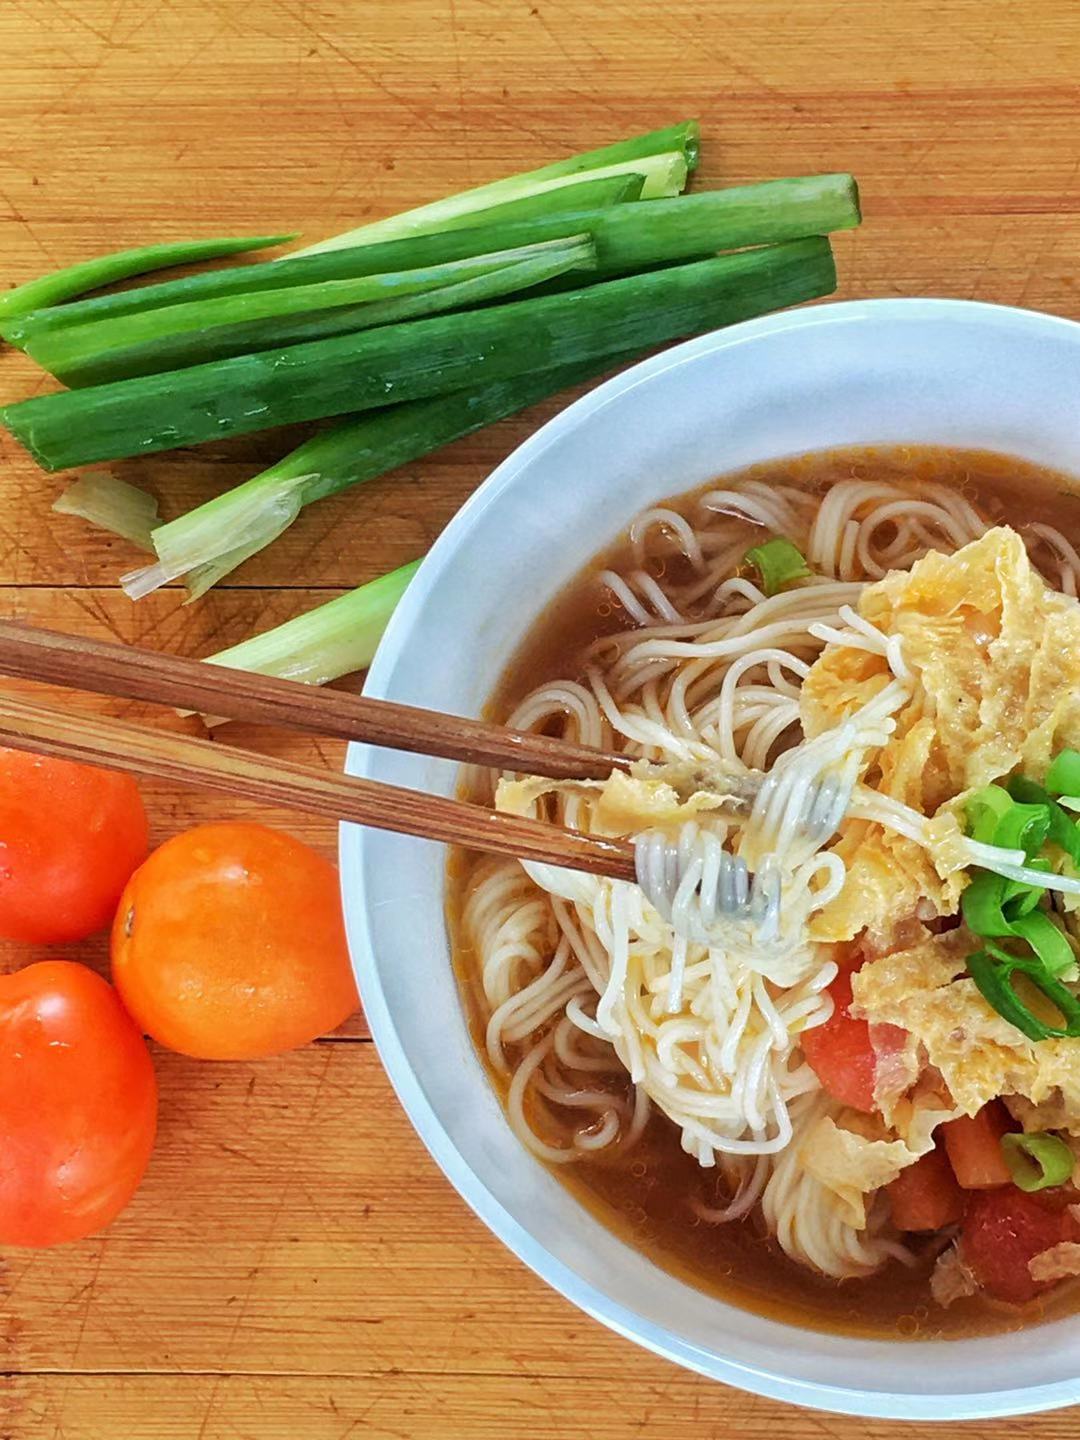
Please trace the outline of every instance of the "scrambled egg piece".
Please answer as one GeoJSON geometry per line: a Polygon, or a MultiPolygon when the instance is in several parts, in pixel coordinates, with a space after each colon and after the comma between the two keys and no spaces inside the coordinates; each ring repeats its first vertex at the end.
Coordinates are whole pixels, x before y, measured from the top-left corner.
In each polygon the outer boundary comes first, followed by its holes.
{"type": "MultiPolygon", "coordinates": [[[[895,572],[865,589],[859,612],[886,635],[898,635],[915,683],[911,702],[898,714],[895,734],[874,759],[865,783],[931,817],[973,788],[995,781],[1019,766],[1030,778],[1041,779],[1057,749],[1080,744],[1080,602],[1049,589],[1030,563],[1022,539],[1008,527],[998,527],[951,556],[931,552],[907,572],[895,572]]],[[[823,940],[849,939],[864,927],[881,928],[926,900],[938,914],[955,913],[963,876],[940,876],[925,851],[911,841],[862,822],[848,822],[835,848],[849,866],[845,889],[817,920],[814,937],[823,940]]],[[[800,692],[803,728],[811,737],[834,725],[878,693],[891,679],[885,658],[853,647],[830,645],[812,668],[800,692]]]]}
{"type": "Polygon", "coordinates": [[[631,834],[655,827],[676,834],[680,826],[705,812],[719,810],[731,800],[740,800],[739,777],[719,765],[715,769],[683,764],[657,765],[644,761],[636,762],[630,773],[614,771],[606,781],[562,781],[533,777],[513,781],[501,780],[497,788],[496,805],[499,810],[517,814],[532,814],[537,801],[550,794],[575,795],[589,799],[590,832],[611,836],[631,834]]]}
{"type": "Polygon", "coordinates": [[[979,944],[963,929],[929,939],[913,948],[869,962],[852,976],[853,1013],[875,1023],[889,1023],[911,1031],[923,1045],[929,1065],[939,1071],[959,1114],[973,1115],[988,1101],[1000,1095],[1021,1097],[1035,1107],[1052,1101],[1064,1127],[1080,1135],[1080,1044],[1070,1039],[1050,1039],[1034,1043],[995,1012],[965,973],[965,956],[979,944]]]}
{"type": "Polygon", "coordinates": [[[865,1229],[867,1222],[867,1201],[878,1189],[894,1180],[901,1170],[918,1158],[902,1140],[870,1139],[830,1117],[823,1117],[811,1129],[800,1149],[800,1160],[806,1170],[836,1197],[842,1210],[845,1223],[859,1230],[865,1229]]]}
{"type": "Polygon", "coordinates": [[[1033,1257],[1028,1264],[1029,1273],[1034,1281],[1051,1283],[1064,1279],[1080,1276],[1080,1244],[1073,1242],[1062,1242],[1033,1257]]]}

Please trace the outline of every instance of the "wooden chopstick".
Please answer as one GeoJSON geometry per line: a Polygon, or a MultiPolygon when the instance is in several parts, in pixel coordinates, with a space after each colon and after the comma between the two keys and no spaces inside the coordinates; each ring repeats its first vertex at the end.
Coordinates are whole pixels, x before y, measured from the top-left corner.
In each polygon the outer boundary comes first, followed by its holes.
{"type": "Polygon", "coordinates": [[[264,757],[221,744],[94,715],[35,704],[0,693],[0,740],[14,748],[123,770],[133,774],[203,787],[243,798],[497,854],[518,857],[622,879],[635,879],[634,850],[630,841],[593,836],[468,803],[264,757]]]}
{"type": "Polygon", "coordinates": [[[152,702],[233,720],[275,724],[327,736],[469,763],[564,779],[606,779],[614,769],[628,769],[628,756],[435,711],[329,690],[110,642],[88,639],[0,620],[0,674],[114,696],[152,702]]]}

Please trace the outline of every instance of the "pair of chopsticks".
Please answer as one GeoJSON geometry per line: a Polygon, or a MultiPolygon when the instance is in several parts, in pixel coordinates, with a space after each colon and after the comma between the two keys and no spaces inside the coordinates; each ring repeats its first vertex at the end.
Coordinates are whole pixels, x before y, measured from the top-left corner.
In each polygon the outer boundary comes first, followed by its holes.
{"type": "MultiPolygon", "coordinates": [[[[0,741],[11,747],[207,789],[366,826],[623,879],[635,878],[634,851],[630,841],[594,836],[456,800],[278,760],[212,742],[113,719],[37,704],[4,694],[0,686],[0,741]]],[[[601,779],[630,764],[627,756],[442,713],[300,684],[128,646],[0,621],[0,675],[195,711],[227,719],[279,725],[325,736],[486,766],[563,779],[601,779]]]]}

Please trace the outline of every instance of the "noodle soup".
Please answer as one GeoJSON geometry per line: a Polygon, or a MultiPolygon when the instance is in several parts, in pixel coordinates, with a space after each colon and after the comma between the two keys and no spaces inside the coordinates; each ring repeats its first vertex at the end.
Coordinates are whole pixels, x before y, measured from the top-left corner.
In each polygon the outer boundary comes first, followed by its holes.
{"type": "MultiPolygon", "coordinates": [[[[660,837],[658,842],[741,855],[752,877],[778,865],[774,912],[698,915],[692,888],[664,913],[634,886],[460,854],[451,859],[449,896],[456,962],[478,1042],[517,1135],[600,1217],[664,1268],[727,1299],[786,1321],[854,1333],[926,1338],[1014,1327],[1069,1308],[1080,1249],[1080,1196],[1071,1188],[1080,1136],[1080,1037],[1025,1035],[986,997],[1009,962],[991,958],[980,990],[967,959],[989,942],[961,911],[967,885],[1024,884],[974,864],[1032,860],[1049,879],[1001,902],[1035,915],[1069,996],[1074,993],[1072,867],[1046,837],[1047,855],[974,847],[964,799],[991,788],[991,804],[1019,807],[1007,784],[1043,785],[1049,764],[1080,742],[1069,698],[1080,680],[1080,558],[1068,537],[1080,531],[1080,501],[1064,478],[998,455],[913,448],[830,452],[757,467],[650,508],[549,607],[509,666],[487,713],[500,722],[625,752],[641,760],[633,776],[591,787],[473,774],[469,796],[585,830],[660,837]],[[733,818],[723,796],[733,776],[773,785],[774,799],[733,818]],[[805,796],[827,783],[843,804],[824,837],[806,823],[805,796]],[[783,537],[804,567],[788,576],[746,556],[783,537]],[[1076,675],[1047,661],[1076,625],[1076,675]]],[[[1028,963],[1019,935],[1003,953],[1028,963]]]]}

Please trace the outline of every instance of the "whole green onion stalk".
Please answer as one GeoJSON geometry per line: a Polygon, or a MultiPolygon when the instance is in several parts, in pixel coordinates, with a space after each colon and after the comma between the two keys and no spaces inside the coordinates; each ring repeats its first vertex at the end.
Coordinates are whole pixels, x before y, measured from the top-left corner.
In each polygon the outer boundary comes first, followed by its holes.
{"type": "Polygon", "coordinates": [[[591,379],[631,356],[600,356],[596,361],[518,377],[430,399],[411,402],[352,418],[312,437],[274,465],[239,486],[153,531],[150,541],[158,562],[123,577],[122,585],[135,600],[171,581],[186,576],[191,598],[196,598],[245,560],[272,542],[290,525],[304,506],[376,477],[574,385],[591,379]]]}
{"type": "Polygon", "coordinates": [[[377,646],[395,608],[421,562],[416,560],[268,631],[209,657],[208,662],[219,666],[320,685],[369,666],[377,646]]]}
{"type": "Polygon", "coordinates": [[[45,332],[152,310],[163,312],[162,328],[171,308],[217,298],[425,268],[586,232],[596,246],[598,275],[613,276],[738,248],[826,234],[859,225],[860,213],[857,188],[851,175],[842,173],[794,177],[670,199],[545,214],[498,224],[487,217],[475,228],[366,243],[350,248],[213,271],[40,310],[13,321],[2,329],[11,343],[25,348],[45,332]]]}
{"type": "Polygon", "coordinates": [[[142,455],[293,423],[379,408],[388,402],[421,398],[693,335],[830,293],[837,281],[829,240],[815,237],[595,284],[580,291],[520,300],[202,364],[187,369],[37,397],[4,408],[0,417],[45,469],[56,470],[100,460],[142,455]]]}

